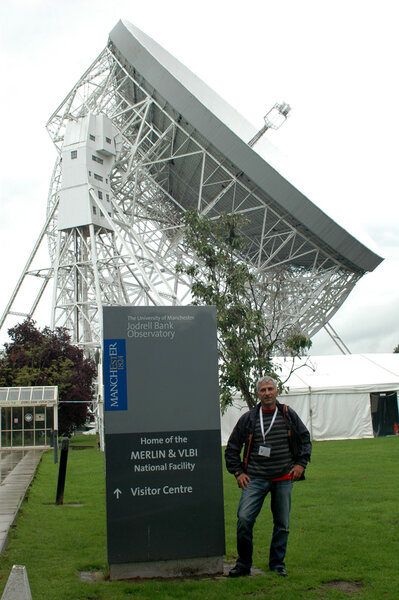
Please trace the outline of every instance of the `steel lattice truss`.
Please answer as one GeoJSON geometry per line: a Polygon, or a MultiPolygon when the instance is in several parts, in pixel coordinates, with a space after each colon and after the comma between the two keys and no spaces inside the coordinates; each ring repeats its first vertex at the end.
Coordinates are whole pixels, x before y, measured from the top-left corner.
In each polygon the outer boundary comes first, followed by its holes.
{"type": "MultiPolygon", "coordinates": [[[[194,208],[214,219],[222,212],[237,212],[248,218],[243,232],[248,241],[246,253],[239,258],[245,260],[257,275],[260,297],[267,295],[264,307],[266,315],[273,315],[277,327],[313,335],[326,323],[341,305],[363,272],[350,267],[323,244],[302,230],[258,188],[231,164],[143,80],[130,64],[123,64],[110,43],[79,81],[48,122],[47,129],[61,155],[67,121],[80,119],[89,113],[107,115],[117,130],[117,155],[110,174],[113,215],[105,215],[106,224],[103,228],[93,224],[59,231],[57,227],[59,192],[62,181],[62,165],[60,157],[54,169],[48,201],[48,217],[37,244],[47,237],[51,263],[42,269],[31,269],[35,248],[3,317],[12,314],[12,304],[23,279],[30,276],[43,277],[43,284],[27,316],[33,313],[48,282],[54,280],[52,327],[63,326],[68,328],[74,342],[89,351],[101,347],[102,337],[101,306],[115,304],[154,305],[184,304],[190,302],[190,282],[175,271],[176,262],[190,264],[194,259],[182,245],[182,216],[185,210],[194,208]]],[[[92,202],[101,208],[98,198],[92,193],[92,202]]]]}
{"type": "MultiPolygon", "coordinates": [[[[176,271],[176,263],[192,264],[196,260],[184,246],[182,226],[184,211],[193,208],[213,219],[223,212],[237,212],[247,217],[243,231],[247,241],[246,251],[237,259],[246,261],[257,277],[259,297],[266,315],[279,335],[300,332],[312,336],[326,323],[340,306],[363,273],[301,227],[206,139],[149,86],[130,64],[124,63],[110,43],[50,118],[47,127],[59,154],[52,176],[47,209],[47,219],[1,320],[0,328],[9,314],[33,315],[49,282],[53,282],[51,327],[64,326],[71,332],[72,341],[92,355],[102,347],[102,306],[107,305],[161,305],[190,303],[190,280],[176,271]],[[92,224],[66,228],[59,227],[60,192],[63,186],[62,154],[68,122],[83,119],[89,114],[98,115],[104,114],[111,120],[116,132],[116,155],[109,173],[112,211],[108,213],[93,190],[89,191],[91,203],[103,217],[103,225],[92,224]],[[29,310],[19,313],[13,312],[13,304],[25,280],[33,278],[42,282],[29,310]],[[47,240],[50,259],[47,265],[33,268],[36,254],[43,241],[47,240]]],[[[102,430],[101,401],[94,406],[100,434],[102,430]]],[[[99,398],[101,394],[101,368],[99,370],[99,398]]]]}

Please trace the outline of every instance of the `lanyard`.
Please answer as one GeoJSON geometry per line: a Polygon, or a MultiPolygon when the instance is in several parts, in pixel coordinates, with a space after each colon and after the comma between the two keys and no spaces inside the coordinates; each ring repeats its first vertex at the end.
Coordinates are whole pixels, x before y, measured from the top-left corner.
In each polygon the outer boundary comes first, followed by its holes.
{"type": "Polygon", "coordinates": [[[272,420],[265,434],[264,429],[263,416],[262,409],[260,409],[260,424],[261,432],[263,437],[263,441],[265,441],[265,438],[273,427],[277,414],[278,408],[277,410],[277,406],[276,406],[272,419],[272,420]]]}

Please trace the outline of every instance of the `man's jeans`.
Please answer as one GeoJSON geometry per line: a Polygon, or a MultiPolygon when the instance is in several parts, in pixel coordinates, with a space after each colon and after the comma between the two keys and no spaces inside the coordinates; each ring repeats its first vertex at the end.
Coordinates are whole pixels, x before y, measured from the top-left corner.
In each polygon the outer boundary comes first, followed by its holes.
{"type": "Polygon", "coordinates": [[[285,565],[284,561],[289,531],[289,521],[291,502],[292,480],[274,481],[260,478],[253,478],[242,492],[237,515],[237,549],[239,557],[236,564],[245,568],[251,568],[253,547],[253,527],[256,519],[262,507],[266,495],[271,491],[271,507],[274,525],[270,548],[269,561],[270,570],[285,565]]]}

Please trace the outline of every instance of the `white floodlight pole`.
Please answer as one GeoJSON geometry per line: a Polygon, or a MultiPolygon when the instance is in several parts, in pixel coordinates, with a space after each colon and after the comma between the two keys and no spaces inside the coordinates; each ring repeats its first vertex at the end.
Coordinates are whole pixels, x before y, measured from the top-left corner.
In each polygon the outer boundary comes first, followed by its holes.
{"type": "Polygon", "coordinates": [[[278,130],[281,126],[286,120],[291,109],[290,105],[284,102],[281,103],[276,103],[269,111],[264,117],[265,124],[255,135],[248,143],[251,148],[263,135],[268,129],[278,130]]]}

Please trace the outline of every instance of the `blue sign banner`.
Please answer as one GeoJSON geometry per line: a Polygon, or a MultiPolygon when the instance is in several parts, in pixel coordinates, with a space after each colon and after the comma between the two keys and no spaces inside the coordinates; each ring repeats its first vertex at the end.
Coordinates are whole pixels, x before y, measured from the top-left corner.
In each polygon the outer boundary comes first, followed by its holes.
{"type": "Polygon", "coordinates": [[[126,359],[126,339],[104,339],[104,407],[105,411],[127,411],[127,382],[126,359]]]}

